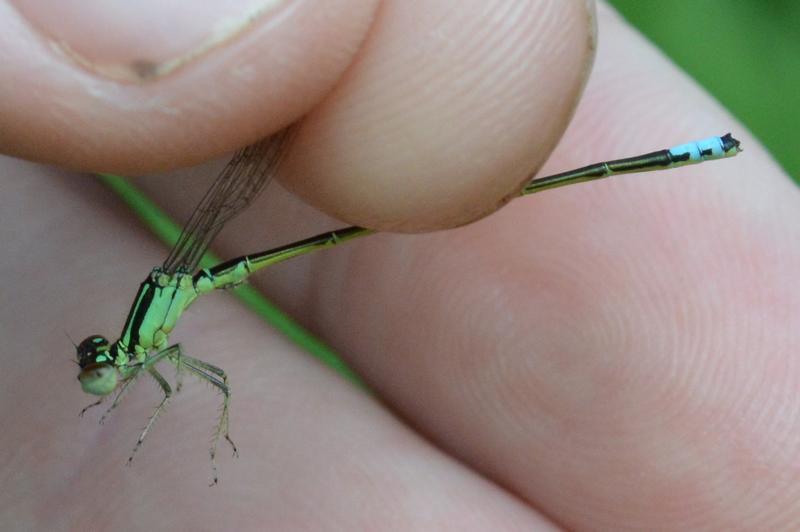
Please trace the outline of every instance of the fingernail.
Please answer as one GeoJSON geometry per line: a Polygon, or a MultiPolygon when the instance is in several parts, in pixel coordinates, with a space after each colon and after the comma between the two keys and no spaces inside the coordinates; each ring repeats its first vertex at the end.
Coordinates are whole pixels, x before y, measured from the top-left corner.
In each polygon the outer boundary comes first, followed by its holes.
{"type": "Polygon", "coordinates": [[[259,19],[286,3],[286,0],[227,0],[223,1],[173,0],[138,0],[132,1],[90,0],[12,0],[15,7],[29,22],[31,26],[54,46],[85,68],[106,77],[121,81],[139,83],[163,77],[215,48],[220,47],[246,30],[259,19]]]}

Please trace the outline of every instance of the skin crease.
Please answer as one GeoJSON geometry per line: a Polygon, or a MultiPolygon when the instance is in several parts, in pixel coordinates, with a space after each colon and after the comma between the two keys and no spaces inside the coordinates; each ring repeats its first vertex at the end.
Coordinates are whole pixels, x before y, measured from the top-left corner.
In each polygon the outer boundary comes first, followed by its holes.
{"type": "MultiPolygon", "coordinates": [[[[209,490],[205,446],[217,402],[206,388],[190,381],[158,423],[131,469],[121,467],[155,401],[153,383],[140,384],[103,428],[73,415],[88,402],[68,376],[76,372],[64,334],[117,333],[137,283],[165,253],[105,189],[62,171],[3,158],[2,211],[0,270],[4,279],[0,324],[5,360],[0,389],[3,411],[1,519],[3,529],[186,528],[530,530],[558,526],[574,529],[794,529],[800,523],[798,409],[800,288],[797,283],[800,193],[745,130],[607,9],[600,8],[598,60],[573,123],[543,172],[559,171],[609,156],[624,156],[731,129],[745,144],[739,158],[668,173],[626,177],[549,192],[516,202],[470,227],[427,235],[381,235],[276,267],[253,281],[341,353],[365,379],[383,405],[333,376],[221,294],[196,304],[173,335],[194,355],[226,368],[234,384],[232,431],[243,456],[236,462],[221,456],[221,485],[209,490]]],[[[336,224],[276,190],[264,196],[218,244],[225,256],[265,247],[264,231],[290,239],[336,224]]],[[[147,180],[181,216],[196,202],[172,180],[147,180]]],[[[492,157],[530,157],[513,152],[492,157]]]]}

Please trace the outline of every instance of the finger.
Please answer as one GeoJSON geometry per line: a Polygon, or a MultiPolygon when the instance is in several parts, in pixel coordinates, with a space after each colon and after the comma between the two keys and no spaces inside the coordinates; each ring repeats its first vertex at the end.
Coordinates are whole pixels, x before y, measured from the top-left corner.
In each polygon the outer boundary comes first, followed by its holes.
{"type": "Polygon", "coordinates": [[[161,247],[130,221],[119,203],[95,182],[3,157],[0,161],[3,174],[18,177],[0,182],[2,210],[7,215],[0,231],[0,274],[5,279],[0,317],[3,348],[1,444],[6,451],[0,464],[7,485],[0,495],[0,528],[53,529],[68,528],[213,529],[289,529],[387,529],[530,530],[551,528],[547,521],[513,497],[441,453],[400,423],[375,401],[287,344],[222,293],[193,308],[183,329],[182,346],[191,356],[204,358],[228,371],[233,391],[231,429],[242,455],[238,462],[225,458],[227,449],[220,447],[221,484],[209,490],[208,440],[218,414],[219,396],[188,380],[151,431],[130,468],[123,467],[139,432],[160,397],[159,389],[141,379],[102,428],[95,424],[99,414],[92,410],[81,420],[75,414],[89,401],[73,379],[77,369],[67,358],[75,355],[63,330],[78,336],[103,331],[110,336],[121,328],[137,283],[163,255],[161,247]]]}
{"type": "Polygon", "coordinates": [[[221,3],[167,2],[135,3],[128,7],[104,2],[41,2],[33,0],[0,3],[5,30],[0,34],[0,78],[14,82],[0,84],[0,149],[9,154],[86,170],[136,173],[193,164],[247,144],[301,117],[322,99],[349,65],[369,27],[377,0],[227,2],[221,3]]]}
{"type": "MultiPolygon", "coordinates": [[[[519,494],[570,527],[636,527],[755,528],[797,520],[797,410],[798,283],[798,192],[753,139],[744,134],[745,152],[737,159],[675,171],[584,185],[517,202],[495,216],[461,230],[422,237],[380,236],[289,265],[258,279],[341,352],[385,400],[442,447],[519,494]]],[[[573,127],[548,169],[556,172],[610,156],[634,154],[736,126],[735,121],[616,18],[605,11],[598,65],[573,127]]]]}
{"type": "MultiPolygon", "coordinates": [[[[527,175],[539,166],[563,130],[579,95],[592,54],[591,17],[585,2],[519,1],[514,2],[441,4],[386,2],[359,53],[359,61],[325,101],[308,115],[289,170],[291,187],[337,218],[378,228],[411,231],[459,225],[493,211],[517,191],[527,175]],[[464,134],[465,130],[495,131],[494,135],[464,134]],[[376,128],[389,134],[375,137],[376,128]]],[[[326,3],[330,12],[305,3],[265,12],[240,38],[222,41],[225,47],[200,54],[166,77],[157,75],[171,62],[144,45],[157,59],[144,61],[155,81],[130,87],[96,77],[139,72],[128,65],[144,63],[129,52],[122,70],[100,53],[96,62],[77,61],[92,70],[91,76],[69,61],[58,62],[18,18],[9,37],[9,74],[22,81],[7,89],[5,120],[13,126],[0,141],[9,153],[84,169],[134,173],[185,165],[249,142],[308,112],[331,87],[355,53],[372,14],[372,4],[361,3],[354,13],[326,3]],[[296,48],[310,48],[312,53],[296,54],[296,48]],[[114,128],[121,119],[128,120],[123,129],[114,128]],[[65,140],[64,122],[69,125],[69,139],[65,140]],[[35,41],[29,48],[17,44],[35,41]]],[[[26,10],[22,11],[44,28],[53,29],[26,10]]],[[[77,46],[85,57],[92,38],[77,46]]]]}
{"type": "Polygon", "coordinates": [[[391,0],[383,3],[355,64],[332,93],[305,120],[284,180],[287,187],[330,215],[350,223],[383,230],[420,231],[464,224],[492,212],[517,192],[528,175],[540,166],[562,133],[577,102],[593,55],[592,14],[586,2],[538,0],[440,2],[391,0]]]}

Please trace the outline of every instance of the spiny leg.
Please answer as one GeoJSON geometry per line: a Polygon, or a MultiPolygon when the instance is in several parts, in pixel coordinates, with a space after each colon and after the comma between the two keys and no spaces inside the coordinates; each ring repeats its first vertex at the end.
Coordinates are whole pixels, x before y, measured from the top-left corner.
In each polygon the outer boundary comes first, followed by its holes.
{"type": "Polygon", "coordinates": [[[128,460],[128,465],[131,465],[133,459],[136,453],[141,446],[148,432],[158,416],[170,399],[172,392],[171,388],[166,380],[152,365],[149,359],[145,365],[146,369],[159,385],[164,393],[164,397],[150,417],[147,424],[142,431],[132,452],[128,460]]]}
{"type": "Polygon", "coordinates": [[[193,357],[181,353],[179,356],[171,355],[171,359],[175,364],[180,359],[180,363],[197,376],[207,381],[219,389],[222,393],[224,398],[222,412],[216,436],[224,436],[231,446],[235,456],[238,456],[238,450],[229,435],[229,411],[230,389],[228,382],[228,378],[223,369],[193,357]]]}
{"type": "Polygon", "coordinates": [[[183,375],[181,369],[183,365],[181,362],[182,352],[179,344],[170,347],[169,350],[174,350],[175,354],[169,355],[170,361],[174,363],[176,367],[175,384],[176,392],[180,392],[182,388],[183,384],[183,375]],[[177,363],[175,360],[172,359],[177,359],[177,363]]]}
{"type": "Polygon", "coordinates": [[[107,396],[101,396],[98,400],[88,405],[81,410],[79,414],[79,417],[83,417],[85,413],[85,412],[94,407],[98,406],[105,400],[107,396]]]}
{"type": "MultiPolygon", "coordinates": [[[[124,393],[130,384],[132,384],[139,375],[139,371],[136,371],[133,375],[122,384],[112,404],[104,413],[99,420],[99,424],[103,424],[105,419],[110,413],[113,410],[118,406],[124,393]]],[[[82,409],[79,415],[80,418],[90,409],[103,403],[108,396],[101,396],[98,400],[82,409]]]]}
{"type": "Polygon", "coordinates": [[[216,452],[218,441],[221,434],[232,447],[234,457],[238,457],[238,449],[229,434],[229,409],[230,391],[227,376],[222,369],[198,359],[183,354],[180,352],[169,355],[170,362],[184,366],[191,373],[218,388],[223,393],[223,402],[220,417],[213,438],[210,454],[214,476],[212,485],[217,483],[216,452]]]}
{"type": "Polygon", "coordinates": [[[119,405],[123,396],[127,390],[136,380],[141,373],[141,368],[140,368],[132,374],[122,385],[119,390],[113,402],[101,417],[98,424],[103,424],[108,415],[119,405]]]}
{"type": "MultiPolygon", "coordinates": [[[[220,433],[225,432],[227,441],[233,446],[234,456],[238,456],[238,451],[227,433],[227,414],[225,411],[227,407],[224,399],[222,411],[219,421],[215,429],[212,439],[212,443],[209,452],[213,475],[212,486],[218,483],[218,470],[216,464],[216,452],[220,433]]],[[[189,372],[209,382],[218,387],[225,386],[215,377],[206,373],[201,370],[183,362],[189,372]]]]}
{"type": "MultiPolygon", "coordinates": [[[[106,418],[120,403],[123,396],[127,390],[135,381],[141,373],[142,369],[150,366],[156,362],[169,355],[171,350],[175,350],[178,346],[174,346],[158,353],[143,364],[129,368],[133,371],[124,381],[118,392],[112,404],[100,418],[99,423],[103,424],[106,418]]],[[[101,396],[98,400],[82,409],[78,416],[82,418],[86,411],[103,403],[108,396],[101,396]]]]}

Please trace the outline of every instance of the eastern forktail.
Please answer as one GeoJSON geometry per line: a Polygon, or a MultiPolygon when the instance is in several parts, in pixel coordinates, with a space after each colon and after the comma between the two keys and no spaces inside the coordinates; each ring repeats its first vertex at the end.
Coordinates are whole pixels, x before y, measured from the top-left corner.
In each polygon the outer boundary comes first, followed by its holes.
{"type": "MultiPolygon", "coordinates": [[[[140,285],[120,336],[114,343],[99,335],[91,335],[76,346],[80,372],[78,378],[84,391],[101,398],[80,412],[99,404],[116,390],[116,397],[100,421],[118,406],[126,390],[144,373],[150,374],[160,386],[164,395],[141,433],[128,460],[129,465],[156,419],[172,395],[172,387],[155,367],[161,360],[173,364],[178,372],[184,370],[208,382],[222,392],[222,406],[210,450],[214,485],[218,479],[215,461],[218,441],[223,436],[237,456],[237,450],[228,433],[230,388],[223,369],[182,353],[179,344],[169,345],[168,338],[183,312],[198,296],[220,288],[230,288],[242,283],[254,272],[264,267],[373,233],[370,229],[354,226],[328,232],[276,248],[231,259],[213,267],[197,270],[199,261],[224,224],[248,206],[276,173],[293,137],[293,128],[289,128],[237,152],[220,174],[186,223],[180,237],[161,266],[154,268],[140,285]]],[[[663,169],[733,156],[740,152],[739,141],[727,134],[634,157],[603,162],[542,178],[534,178],[523,188],[521,195],[619,174],[663,169]]]]}

